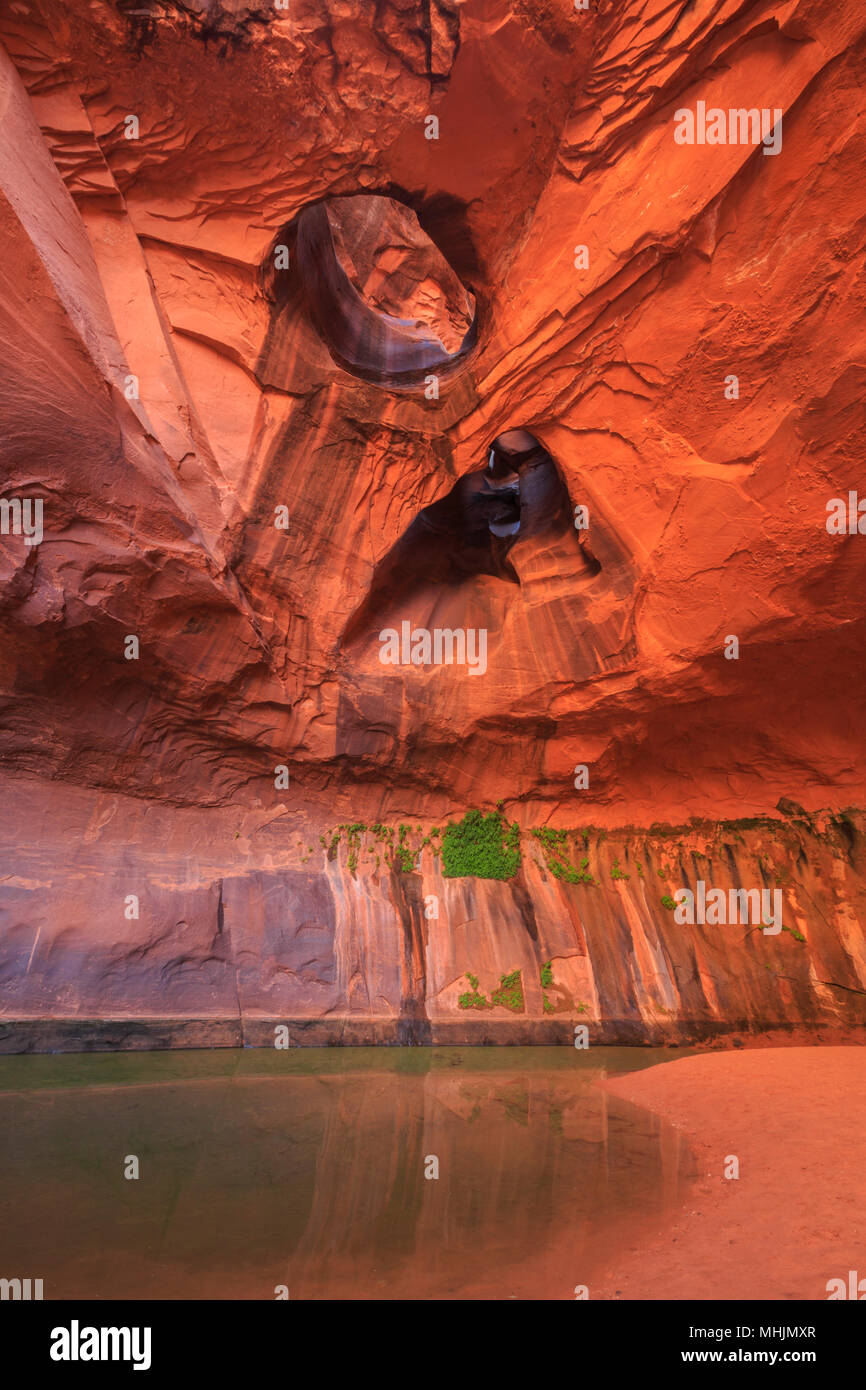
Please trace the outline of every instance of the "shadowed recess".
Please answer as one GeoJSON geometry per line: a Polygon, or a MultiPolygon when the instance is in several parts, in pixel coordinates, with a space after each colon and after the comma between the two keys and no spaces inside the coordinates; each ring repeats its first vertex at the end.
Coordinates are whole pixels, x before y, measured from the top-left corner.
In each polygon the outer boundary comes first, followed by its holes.
{"type": "Polygon", "coordinates": [[[485,466],[462,477],[445,497],[423,509],[378,567],[368,596],[347,624],[343,640],[348,643],[365,630],[397,599],[407,600],[417,591],[430,587],[455,588],[480,575],[491,576],[513,586],[522,582],[512,559],[512,552],[518,541],[524,550],[556,540],[566,548],[569,571],[575,566],[588,579],[600,572],[601,564],[586,544],[581,544],[573,527],[568,494],[552,456],[530,432],[515,428],[498,435],[489,448],[485,466]]]}

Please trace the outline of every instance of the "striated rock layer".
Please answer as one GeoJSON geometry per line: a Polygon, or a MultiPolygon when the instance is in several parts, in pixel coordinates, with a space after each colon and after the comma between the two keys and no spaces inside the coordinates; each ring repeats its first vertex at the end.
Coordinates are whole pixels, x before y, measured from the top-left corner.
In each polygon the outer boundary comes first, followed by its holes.
{"type": "Polygon", "coordinates": [[[597,0],[586,13],[555,0],[385,0],[373,7],[326,0],[123,3],[31,0],[0,16],[0,503],[0,755],[4,795],[0,941],[4,1046],[63,1045],[74,1020],[164,1020],[112,1039],[266,1041],[269,1020],[293,1023],[297,1040],[567,1040],[584,1019],[597,1037],[628,1042],[762,1026],[860,1023],[864,989],[862,805],[866,540],[856,527],[864,443],[863,183],[866,14],[858,0],[597,0]],[[442,877],[429,829],[498,801],[523,830],[520,871],[507,881],[442,877]],[[701,879],[724,889],[784,886],[785,932],[676,924],[660,898],[701,879]],[[381,631],[485,632],[485,665],[383,663],[381,631]],[[753,142],[677,143],[678,110],[769,112],[753,142]],[[590,883],[557,877],[532,827],[589,826],[590,883]],[[336,825],[412,825],[410,862],[370,838],[329,851],[336,825]],[[524,1008],[459,1006],[470,973],[486,1001],[519,970],[524,1008]],[[42,505],[41,539],[15,525],[14,499],[42,505]],[[833,498],[853,507],[853,527],[827,528],[833,498]],[[692,825],[671,836],[633,828],[692,825]],[[546,1010],[539,972],[553,968],[546,1010]]]}
{"type": "Polygon", "coordinates": [[[176,810],[144,801],[72,791],[47,822],[38,783],[18,786],[18,825],[2,849],[15,868],[0,890],[4,921],[0,1050],[104,1046],[366,1043],[571,1042],[582,1025],[590,1042],[680,1042],[766,1029],[809,1028],[816,1038],[866,1024],[866,949],[861,925],[864,907],[864,816],[792,817],[651,830],[579,831],[550,847],[533,835],[521,835],[519,865],[509,880],[442,874],[447,864],[426,827],[402,827],[400,855],[389,851],[389,827],[342,827],[309,843],[294,821],[257,812],[176,810]],[[673,894],[714,890],[765,890],[769,932],[753,917],[677,921],[673,894]]]}

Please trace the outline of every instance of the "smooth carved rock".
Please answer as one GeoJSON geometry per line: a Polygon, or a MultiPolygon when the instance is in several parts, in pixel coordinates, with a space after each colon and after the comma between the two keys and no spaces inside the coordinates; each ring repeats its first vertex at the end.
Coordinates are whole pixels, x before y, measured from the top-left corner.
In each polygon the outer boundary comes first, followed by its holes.
{"type": "Polygon", "coordinates": [[[408,332],[419,338],[436,337],[447,355],[454,356],[464,344],[474,319],[475,305],[473,296],[462,285],[437,248],[422,231],[413,212],[391,199],[370,196],[330,199],[324,204],[337,258],[357,292],[373,308],[397,321],[408,332]]]}
{"type": "Polygon", "coordinates": [[[469,350],[475,343],[474,300],[421,229],[412,210],[375,195],[330,200],[303,210],[298,220],[296,246],[299,272],[311,314],[340,365],[380,383],[398,385],[422,373],[441,372],[469,350]]]}

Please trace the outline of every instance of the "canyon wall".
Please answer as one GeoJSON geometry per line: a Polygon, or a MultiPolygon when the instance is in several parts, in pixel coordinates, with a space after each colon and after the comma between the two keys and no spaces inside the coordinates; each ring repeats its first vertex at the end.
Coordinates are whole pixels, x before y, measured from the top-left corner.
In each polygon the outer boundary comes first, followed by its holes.
{"type": "Polygon", "coordinates": [[[115,796],[70,792],[46,819],[40,784],[20,783],[16,819],[38,833],[4,835],[4,862],[16,864],[0,889],[4,925],[0,971],[3,987],[0,1051],[189,1045],[282,1046],[381,1043],[683,1043],[775,1029],[829,1039],[866,1024],[866,946],[863,929],[865,844],[863,815],[810,816],[793,806],[780,818],[606,831],[590,826],[547,841],[523,831],[512,877],[447,876],[435,826],[343,825],[321,834],[287,814],[176,810],[115,796]],[[683,888],[699,895],[717,890],[765,891],[765,899],[718,916],[674,907],[683,888]]]}
{"type": "Polygon", "coordinates": [[[0,1007],[5,1048],[92,1041],[263,1041],[282,1020],[301,1041],[567,1040],[584,1019],[597,1039],[635,1041],[771,1026],[860,1023],[863,985],[862,844],[866,541],[857,527],[863,472],[866,13],[858,0],[591,0],[586,12],[562,0],[291,0],[172,0],[146,7],[119,0],[28,0],[0,16],[0,475],[0,773],[0,1007]],[[429,828],[499,803],[522,830],[520,871],[512,879],[443,878],[429,828]],[[779,936],[676,923],[660,898],[700,880],[726,888],[784,887],[786,928],[779,936]],[[485,666],[382,661],[381,633],[484,631],[485,666]],[[491,445],[523,430],[545,457],[545,501],[524,467],[501,463],[507,517],[477,510],[491,445]],[[556,876],[533,829],[587,827],[591,883],[556,876]],[[746,139],[676,139],[681,110],[770,113],[746,139]],[[330,856],[335,826],[412,826],[410,869],[366,832],[352,867],[345,836],[330,856]],[[503,977],[520,972],[523,1012],[490,1002],[503,977]],[[39,539],[15,518],[23,502],[42,508],[39,539]],[[485,1004],[461,1008],[470,973],[485,1004]],[[846,525],[828,525],[834,498],[846,505],[846,525]]]}

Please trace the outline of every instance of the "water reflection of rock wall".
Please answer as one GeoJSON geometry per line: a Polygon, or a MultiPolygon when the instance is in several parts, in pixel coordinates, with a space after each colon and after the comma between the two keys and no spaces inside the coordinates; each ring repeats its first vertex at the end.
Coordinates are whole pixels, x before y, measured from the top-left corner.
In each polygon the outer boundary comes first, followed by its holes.
{"type": "Polygon", "coordinates": [[[406,1087],[395,1112],[390,1084],[360,1086],[350,1079],[328,1084],[338,1092],[330,1109],[319,1157],[314,1203],[304,1235],[292,1263],[296,1283],[311,1296],[337,1292],[347,1297],[455,1296],[465,1285],[505,1297],[514,1268],[534,1256],[542,1260],[566,1233],[573,1247],[572,1284],[588,1272],[588,1259],[597,1257],[594,1241],[610,1237],[610,1223],[618,1216],[658,1210],[677,1196],[679,1155],[676,1135],[653,1116],[611,1104],[609,1096],[591,1085],[592,1072],[581,1078],[519,1071],[494,1077],[465,1075],[456,1064],[451,1074],[434,1073],[406,1087]],[[373,1232],[377,1253],[373,1286],[366,1285],[364,1265],[373,1232]],[[425,1162],[437,1158],[439,1179],[424,1178],[425,1162]]]}
{"type": "Polygon", "coordinates": [[[281,1058],[270,1056],[270,1074],[155,1085],[0,1094],[0,1158],[5,1184],[0,1199],[6,1261],[38,1265],[49,1298],[81,1296],[273,1298],[276,1286],[285,1284],[292,1298],[450,1297],[464,1290],[499,1298],[514,1293],[570,1297],[575,1283],[590,1281],[597,1261],[621,1227],[654,1216],[677,1199],[686,1164],[675,1130],[594,1086],[605,1065],[570,1053],[551,1066],[489,1057],[479,1069],[453,1052],[406,1071],[395,1065],[278,1078],[281,1058]],[[141,1181],[123,1182],[118,1156],[132,1151],[140,1157],[141,1181]],[[437,1158],[439,1178],[425,1178],[428,1157],[437,1158]]]}

